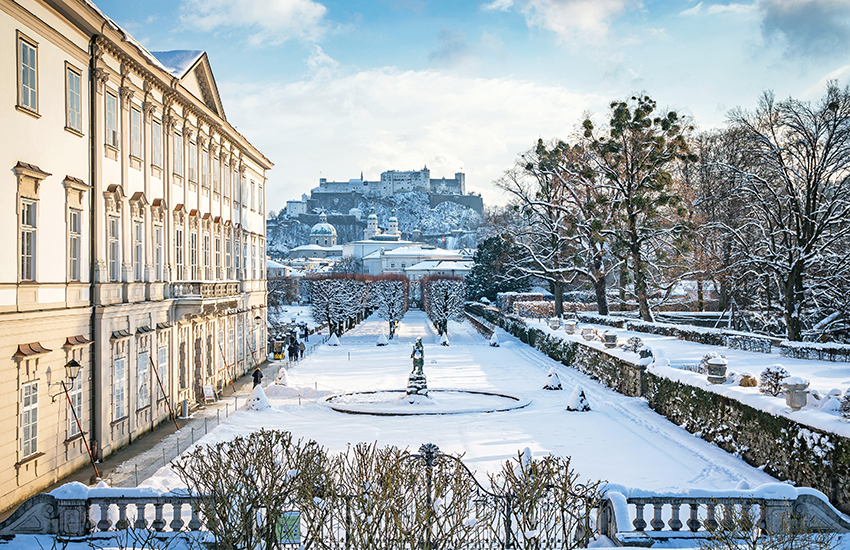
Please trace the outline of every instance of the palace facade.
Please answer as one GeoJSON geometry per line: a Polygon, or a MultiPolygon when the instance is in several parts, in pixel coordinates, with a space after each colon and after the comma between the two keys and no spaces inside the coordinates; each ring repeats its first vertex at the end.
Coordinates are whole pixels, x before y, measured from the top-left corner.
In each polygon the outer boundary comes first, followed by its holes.
{"type": "Polygon", "coordinates": [[[9,508],[90,462],[89,452],[102,459],[169,418],[171,412],[203,402],[205,386],[218,392],[229,380],[251,369],[266,349],[265,223],[264,212],[266,173],[273,164],[227,121],[207,55],[203,51],[149,52],[88,0],[1,0],[0,5],[0,127],[4,129],[0,151],[0,213],[0,411],[0,510],[9,508]]]}

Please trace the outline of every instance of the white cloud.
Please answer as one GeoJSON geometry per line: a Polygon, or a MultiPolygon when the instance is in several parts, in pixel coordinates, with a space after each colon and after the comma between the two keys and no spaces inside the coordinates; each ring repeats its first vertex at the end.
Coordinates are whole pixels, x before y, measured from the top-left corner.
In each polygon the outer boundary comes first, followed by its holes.
{"type": "Polygon", "coordinates": [[[696,6],[683,11],[678,15],[685,16],[718,15],[742,15],[755,13],[757,9],[756,4],[741,4],[737,3],[723,4],[711,4],[707,6],[702,3],[704,2],[699,2],[696,6]]]}
{"type": "Polygon", "coordinates": [[[324,70],[333,70],[340,64],[330,56],[318,45],[313,45],[313,54],[308,58],[305,61],[309,68],[314,72],[318,72],[324,70]]]}
{"type": "Polygon", "coordinates": [[[640,7],[640,0],[525,0],[521,10],[529,26],[536,26],[556,33],[562,41],[583,40],[596,40],[606,37],[611,20],[620,15],[628,9],[640,7]]]}
{"type": "Polygon", "coordinates": [[[481,9],[485,11],[508,11],[513,5],[513,0],[494,0],[487,4],[481,5],[481,9]]]}
{"type": "Polygon", "coordinates": [[[327,8],[320,3],[310,0],[183,0],[181,8],[181,19],[184,24],[206,31],[225,29],[243,29],[249,32],[249,43],[255,46],[261,46],[267,44],[277,44],[294,39],[311,41],[316,40],[324,34],[327,24],[326,20],[327,8]]]}
{"type": "Polygon", "coordinates": [[[326,74],[295,82],[245,86],[245,82],[218,83],[230,118],[249,139],[277,165],[270,174],[268,208],[276,209],[317,185],[319,176],[334,180],[348,180],[363,171],[366,178],[377,178],[384,169],[417,169],[426,163],[435,177],[449,176],[462,168],[467,175],[468,189],[483,192],[486,205],[505,201],[491,183],[512,165],[518,154],[533,146],[537,138],[568,138],[585,109],[604,110],[610,97],[577,94],[565,88],[506,78],[480,79],[435,70],[411,71],[383,68],[336,76],[326,74]]]}

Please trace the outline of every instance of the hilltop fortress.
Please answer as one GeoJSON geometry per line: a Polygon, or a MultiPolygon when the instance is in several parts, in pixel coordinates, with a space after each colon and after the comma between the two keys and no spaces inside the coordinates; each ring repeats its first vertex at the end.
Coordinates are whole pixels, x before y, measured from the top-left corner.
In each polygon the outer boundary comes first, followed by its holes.
{"type": "Polygon", "coordinates": [[[443,178],[431,178],[429,169],[425,166],[422,170],[414,171],[405,171],[389,170],[382,173],[380,181],[366,181],[361,173],[360,179],[351,179],[346,182],[330,182],[324,178],[320,178],[319,187],[311,189],[311,193],[341,193],[356,192],[365,197],[388,197],[399,193],[416,191],[433,194],[448,195],[466,195],[465,174],[461,172],[455,173],[455,178],[451,179],[443,178]]]}

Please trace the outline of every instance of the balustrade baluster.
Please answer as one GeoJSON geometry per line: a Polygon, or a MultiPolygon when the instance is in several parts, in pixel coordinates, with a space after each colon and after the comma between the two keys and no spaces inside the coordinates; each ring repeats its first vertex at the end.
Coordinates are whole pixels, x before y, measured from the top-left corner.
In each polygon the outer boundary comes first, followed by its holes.
{"type": "Polygon", "coordinates": [[[97,531],[108,531],[112,524],[108,516],[108,511],[109,505],[107,501],[103,501],[99,504],[100,508],[100,519],[97,524],[97,531]]]}
{"type": "Polygon", "coordinates": [[[147,528],[147,521],[145,517],[145,511],[146,503],[142,502],[136,502],[137,512],[137,516],[133,524],[134,528],[139,529],[143,529],[147,528]]]}
{"type": "Polygon", "coordinates": [[[647,524],[643,517],[644,513],[645,502],[641,501],[635,502],[636,510],[636,518],[633,522],[636,531],[644,531],[647,525],[647,524]]]}
{"type": "Polygon", "coordinates": [[[163,518],[163,502],[154,503],[155,511],[155,518],[151,525],[153,529],[159,532],[163,531],[166,524],[163,518]]]}
{"type": "Polygon", "coordinates": [[[664,522],[662,519],[662,512],[663,504],[657,503],[653,503],[654,511],[654,515],[651,524],[653,530],[658,531],[662,530],[664,527],[664,522]]]}
{"type": "Polygon", "coordinates": [[[119,514],[119,519],[116,523],[115,526],[117,530],[123,530],[127,529],[130,525],[126,515],[126,510],[128,503],[124,502],[119,502],[117,503],[119,514]]]}
{"type": "Polygon", "coordinates": [[[197,506],[193,504],[190,504],[191,508],[191,517],[190,521],[188,525],[189,530],[196,531],[200,530],[201,524],[198,514],[197,510],[197,506]]]}
{"type": "Polygon", "coordinates": [[[691,532],[697,532],[701,525],[701,523],[698,518],[699,506],[699,502],[692,502],[689,504],[690,510],[690,516],[687,522],[687,525],[691,532]]]}
{"type": "Polygon", "coordinates": [[[173,518],[169,525],[172,531],[181,531],[184,524],[184,522],[182,519],[182,502],[178,500],[174,500],[171,502],[173,510],[173,518]]]}
{"type": "Polygon", "coordinates": [[[682,528],[683,524],[680,519],[680,510],[681,502],[675,500],[671,502],[671,519],[667,522],[670,529],[674,531],[678,531],[682,528]]]}
{"type": "Polygon", "coordinates": [[[718,524],[715,518],[715,510],[716,504],[713,502],[709,502],[707,505],[707,517],[704,523],[706,530],[712,531],[717,528],[718,524]]]}

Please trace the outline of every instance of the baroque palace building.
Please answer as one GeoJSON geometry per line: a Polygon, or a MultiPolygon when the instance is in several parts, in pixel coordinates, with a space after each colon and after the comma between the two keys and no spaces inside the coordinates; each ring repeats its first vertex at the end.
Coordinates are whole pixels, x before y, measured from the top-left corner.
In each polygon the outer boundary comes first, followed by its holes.
{"type": "Polygon", "coordinates": [[[265,354],[266,317],[264,193],[271,162],[227,122],[207,55],[202,52],[149,52],[87,0],[0,0],[0,124],[2,131],[0,193],[0,429],[0,510],[7,509],[90,462],[88,444],[95,459],[103,458],[169,418],[170,410],[192,408],[204,400],[204,390],[218,392],[231,379],[250,370],[265,354]]]}

